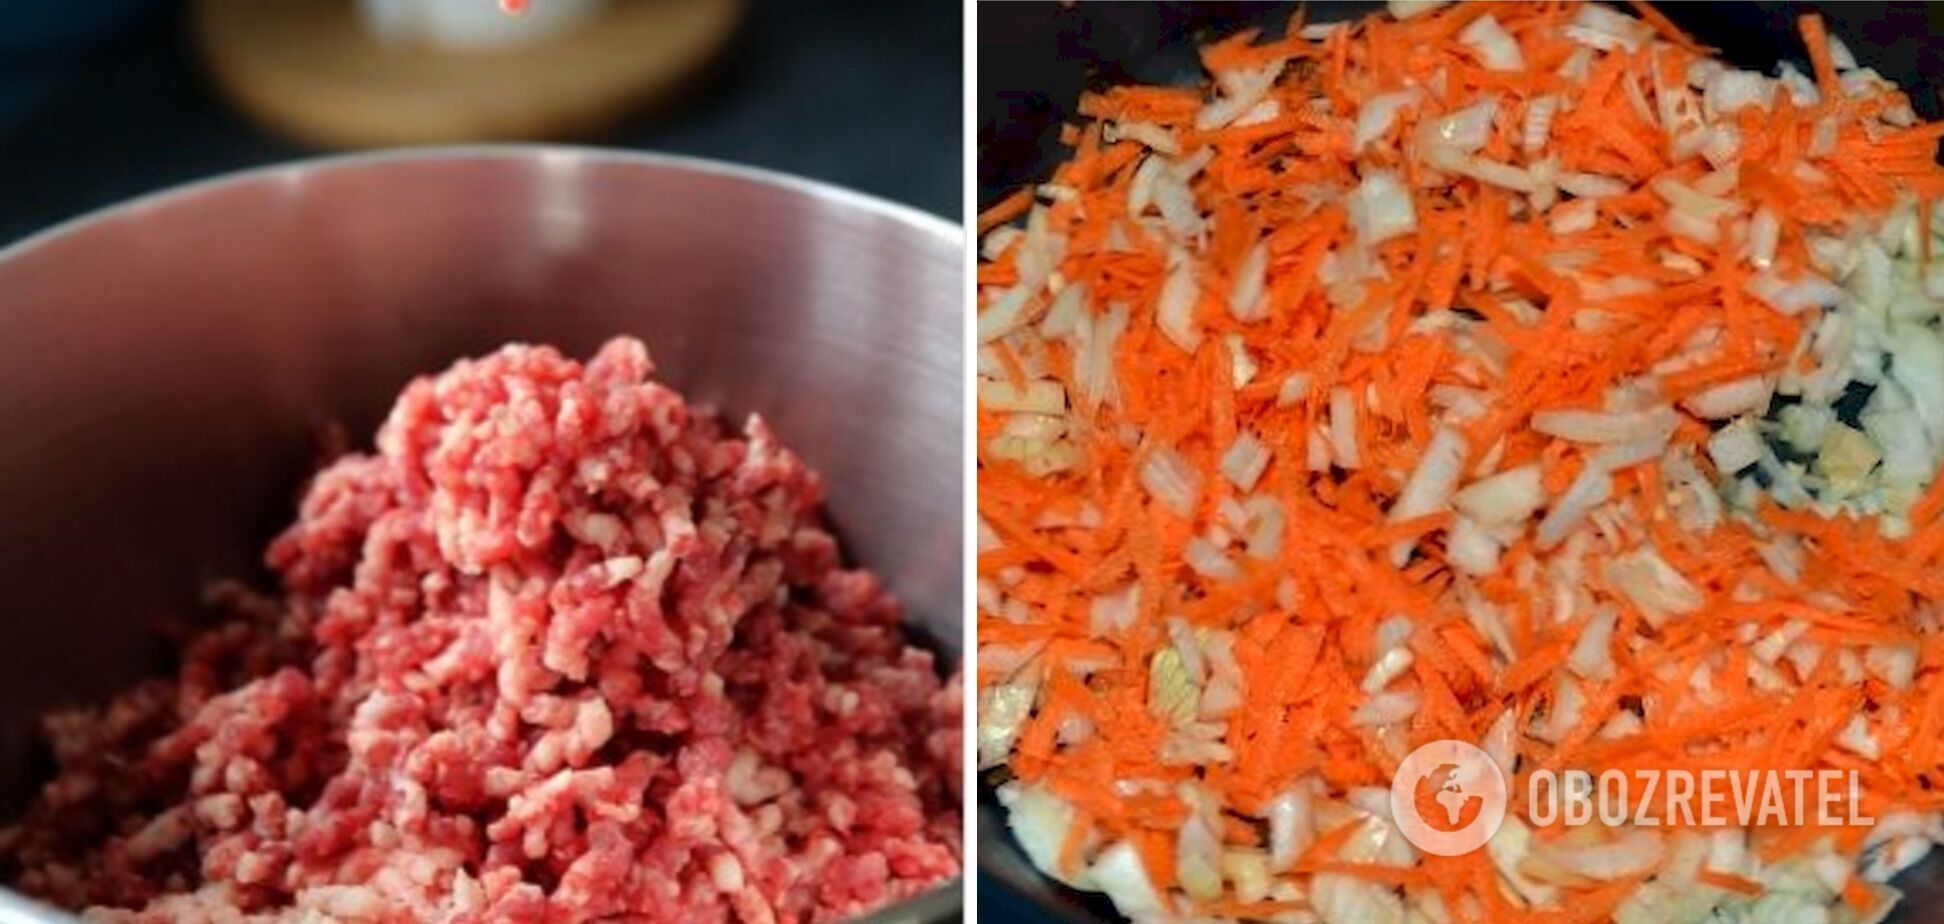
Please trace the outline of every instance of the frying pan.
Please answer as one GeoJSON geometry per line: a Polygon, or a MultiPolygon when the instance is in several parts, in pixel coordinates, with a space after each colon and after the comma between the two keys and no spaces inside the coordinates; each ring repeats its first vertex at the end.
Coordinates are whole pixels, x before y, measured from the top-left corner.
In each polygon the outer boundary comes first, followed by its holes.
{"type": "MultiPolygon", "coordinates": [[[[982,209],[1023,185],[1045,181],[1068,152],[1057,143],[1060,124],[1078,117],[1074,108],[1082,92],[1128,82],[1186,85],[1204,80],[1196,47],[1244,28],[1260,28],[1267,37],[1281,37],[1294,4],[1255,2],[1113,2],[1070,4],[1046,2],[984,3],[978,5],[978,193],[982,209]]],[[[1739,66],[1770,72],[1778,60],[1792,60],[1808,71],[1795,24],[1798,14],[1814,8],[1860,60],[1906,90],[1922,118],[1939,117],[1938,87],[1927,75],[1944,73],[1944,4],[1904,3],[1663,3],[1659,9],[1683,29],[1739,66]]],[[[1103,897],[1061,887],[1036,872],[1011,837],[989,785],[979,785],[977,828],[981,917],[997,921],[1089,921],[1119,918],[1103,897]]],[[[1936,853],[1892,883],[1907,894],[1890,921],[1902,924],[1944,920],[1944,857],[1936,853]]],[[[1383,8],[1381,2],[1309,2],[1308,21],[1324,22],[1358,18],[1383,8]]]]}
{"type": "MultiPolygon", "coordinates": [[[[549,343],[582,358],[615,334],[647,341],[663,381],[735,418],[757,411],[825,477],[832,520],[850,559],[873,568],[905,603],[918,633],[950,664],[958,659],[962,621],[963,233],[954,225],[886,202],[786,176],[688,159],[560,147],[507,146],[357,155],[261,169],[198,183],[109,208],[0,251],[0,535],[0,794],[0,818],[16,810],[38,780],[32,721],[51,706],[98,701],[161,665],[152,621],[193,611],[200,588],[214,577],[256,575],[260,549],[292,515],[319,428],[335,421],[363,447],[398,391],[414,377],[514,340],[549,343]]],[[[883,919],[914,922],[957,917],[957,883],[886,911],[883,919]]],[[[0,923],[72,921],[0,889],[0,923]]]]}

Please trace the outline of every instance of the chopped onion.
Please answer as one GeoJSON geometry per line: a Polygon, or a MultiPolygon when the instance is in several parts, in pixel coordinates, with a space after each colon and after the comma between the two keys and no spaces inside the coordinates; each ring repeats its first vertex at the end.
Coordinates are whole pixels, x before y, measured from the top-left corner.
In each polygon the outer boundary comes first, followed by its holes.
{"type": "Polygon", "coordinates": [[[1449,4],[1453,0],[1387,0],[1386,8],[1395,19],[1404,20],[1438,9],[1449,4]]]}
{"type": "Polygon", "coordinates": [[[1888,376],[1910,394],[1910,403],[1921,421],[1931,447],[1944,447],[1944,342],[1935,329],[1926,324],[1897,323],[1893,326],[1888,341],[1891,360],[1888,376]]]}
{"type": "Polygon", "coordinates": [[[1326,434],[1324,424],[1311,426],[1306,435],[1305,447],[1306,453],[1305,462],[1309,471],[1318,472],[1330,469],[1332,462],[1332,452],[1329,438],[1326,434]]]}
{"type": "Polygon", "coordinates": [[[1617,619],[1617,612],[1612,607],[1600,607],[1588,618],[1573,646],[1567,660],[1567,667],[1580,677],[1592,680],[1604,680],[1612,675],[1613,667],[1610,646],[1617,619]]]}
{"type": "Polygon", "coordinates": [[[1224,476],[1240,490],[1246,492],[1251,491],[1270,461],[1271,453],[1253,434],[1245,432],[1238,435],[1221,459],[1221,468],[1224,476]]]}
{"type": "MultiPolygon", "coordinates": [[[[1392,523],[1440,511],[1446,508],[1462,473],[1463,463],[1468,450],[1463,436],[1452,427],[1439,427],[1434,433],[1419,461],[1387,515],[1392,523]]],[[[1392,563],[1402,566],[1409,559],[1414,543],[1407,540],[1391,546],[1392,563]]]]}
{"type": "Polygon", "coordinates": [[[1698,610],[1704,601],[1700,591],[1683,575],[1663,558],[1652,545],[1648,544],[1609,560],[1605,567],[1605,578],[1631,600],[1651,624],[1658,626],[1669,615],[1684,615],[1698,610]]]}
{"type": "Polygon", "coordinates": [[[1833,66],[1838,72],[1858,69],[1859,65],[1857,60],[1839,36],[1832,33],[1827,35],[1827,49],[1833,66]]]}
{"type": "Polygon", "coordinates": [[[1625,50],[1630,53],[1638,50],[1652,35],[1652,27],[1632,17],[1597,3],[1589,3],[1580,7],[1571,22],[1563,31],[1567,38],[1584,45],[1603,51],[1625,50]]]}
{"type": "Polygon", "coordinates": [[[1111,901],[1118,912],[1127,917],[1138,920],[1153,915],[1165,915],[1167,910],[1155,888],[1135,847],[1126,841],[1119,841],[1104,849],[1087,872],[1088,877],[1111,901]]]}
{"type": "Polygon", "coordinates": [[[1156,188],[1167,168],[1167,161],[1159,156],[1148,156],[1143,158],[1130,180],[1128,199],[1128,215],[1135,217],[1143,215],[1154,201],[1156,188]]]}
{"type": "Polygon", "coordinates": [[[1381,94],[1366,101],[1358,111],[1353,140],[1353,152],[1361,152],[1373,142],[1387,135],[1401,110],[1416,103],[1421,97],[1421,92],[1414,87],[1404,90],[1381,94]]]}
{"type": "MultiPolygon", "coordinates": [[[[1426,146],[1439,146],[1457,150],[1468,154],[1477,152],[1489,142],[1498,110],[1498,101],[1494,98],[1488,98],[1433,121],[1421,123],[1419,141],[1426,146]]],[[[1490,20],[1488,16],[1479,22],[1490,20]]]]}
{"type": "Polygon", "coordinates": [[[1706,194],[1719,196],[1731,191],[1738,178],[1735,168],[1741,148],[1740,130],[1734,124],[1720,124],[1710,127],[1704,134],[1698,151],[1717,172],[1695,182],[1695,189],[1706,194]]]}
{"type": "Polygon", "coordinates": [[[1194,572],[1212,580],[1227,582],[1239,579],[1242,573],[1227,554],[1200,536],[1189,539],[1183,549],[1183,560],[1194,572]]]}
{"type": "Polygon", "coordinates": [[[1308,789],[1300,785],[1284,791],[1271,800],[1267,808],[1272,869],[1279,873],[1288,871],[1313,842],[1315,835],[1311,795],[1308,789]]]}
{"type": "Polygon", "coordinates": [[[1045,874],[1063,882],[1084,887],[1089,877],[1083,875],[1072,878],[1062,875],[1059,858],[1076,814],[1073,805],[1043,787],[1013,781],[999,788],[997,795],[1007,810],[1007,826],[1033,865],[1045,874]]]}
{"type": "Polygon", "coordinates": [[[1707,451],[1717,470],[1725,476],[1732,475],[1762,459],[1766,452],[1763,438],[1751,420],[1743,419],[1735,422],[1711,435],[1707,443],[1707,451]]]}
{"type": "Polygon", "coordinates": [[[1114,404],[1117,400],[1117,379],[1114,363],[1115,349],[1128,324],[1130,312],[1125,304],[1114,304],[1105,315],[1077,324],[1075,329],[1076,351],[1073,362],[1074,374],[1074,387],[1086,407],[1091,410],[1102,404],[1114,404]]]}
{"type": "Polygon", "coordinates": [[[1348,470],[1359,469],[1361,462],[1357,434],[1357,405],[1351,392],[1347,387],[1337,386],[1331,390],[1329,398],[1329,442],[1334,451],[1335,462],[1338,467],[1348,470]]]}
{"type": "Polygon", "coordinates": [[[1556,92],[1533,96],[1526,104],[1526,122],[1518,140],[1518,148],[1530,156],[1545,149],[1545,138],[1553,129],[1553,115],[1559,114],[1559,96],[1556,92]]]}
{"type": "Polygon", "coordinates": [[[1433,145],[1424,151],[1428,163],[1441,170],[1470,177],[1488,184],[1527,194],[1535,192],[1540,186],[1529,171],[1500,161],[1477,157],[1447,146],[1433,145]]]}
{"type": "Polygon", "coordinates": [[[1523,522],[1531,516],[1545,500],[1541,467],[1535,463],[1504,471],[1473,482],[1454,495],[1453,503],[1463,514],[1483,524],[1496,525],[1523,522]]]}
{"type": "Polygon", "coordinates": [[[1138,613],[1139,585],[1131,582],[1121,590],[1094,597],[1089,607],[1089,622],[1090,634],[1096,639],[1131,628],[1138,613]]]}
{"type": "Polygon", "coordinates": [[[1274,498],[1258,497],[1250,500],[1248,507],[1252,522],[1245,536],[1245,551],[1252,557],[1265,560],[1272,559],[1280,553],[1285,527],[1284,511],[1280,502],[1274,498]]]}
{"type": "Polygon", "coordinates": [[[1370,246],[1415,230],[1417,226],[1413,203],[1408,192],[1395,173],[1380,170],[1367,173],[1347,201],[1349,219],[1361,245],[1370,246]]]}
{"type": "Polygon", "coordinates": [[[1894,689],[1900,691],[1908,689],[1915,678],[1918,662],[1918,650],[1911,643],[1872,644],[1865,651],[1864,662],[1870,673],[1880,678],[1894,689]]]}
{"type": "Polygon", "coordinates": [[[999,259],[1010,247],[1023,239],[1024,231],[1016,225],[1002,225],[995,228],[985,235],[981,243],[980,253],[982,258],[991,261],[999,259]]]}
{"type": "Polygon", "coordinates": [[[1589,463],[1582,470],[1575,480],[1549,509],[1537,528],[1534,541],[1541,550],[1548,550],[1560,543],[1582,522],[1590,511],[1610,498],[1612,493],[1611,470],[1589,463]]]}
{"type": "Polygon", "coordinates": [[[1022,283],[1008,289],[992,300],[978,313],[977,326],[978,342],[982,344],[995,340],[1030,322],[1034,314],[1029,310],[1034,292],[1022,283]]]}
{"type": "Polygon", "coordinates": [[[1036,686],[1013,681],[989,686],[981,693],[978,717],[978,762],[981,769],[1002,765],[1008,760],[1013,745],[1031,712],[1037,695],[1036,686]]]}
{"type": "Polygon", "coordinates": [[[1722,217],[1733,214],[1741,208],[1733,201],[1705,194],[1669,176],[1662,176],[1650,182],[1650,188],[1670,204],[1674,213],[1688,215],[1710,224],[1722,217]]]}
{"type": "Polygon", "coordinates": [[[1205,222],[1188,182],[1185,164],[1176,164],[1162,171],[1152,182],[1152,196],[1156,207],[1171,231],[1181,240],[1192,240],[1199,237],[1205,227],[1205,222]]]}
{"type": "Polygon", "coordinates": [[[1619,196],[1629,193],[1632,189],[1627,182],[1621,179],[1607,175],[1576,172],[1567,172],[1559,175],[1556,182],[1561,191],[1579,198],[1597,198],[1619,196]]]}
{"type": "Polygon", "coordinates": [[[1108,130],[1110,134],[1109,141],[1124,139],[1137,142],[1157,152],[1172,156],[1180,153],[1179,141],[1170,131],[1154,123],[1141,121],[1129,121],[1109,124],[1108,130]]]}
{"type": "Polygon", "coordinates": [[[1810,141],[1805,151],[1808,156],[1818,158],[1827,157],[1835,153],[1838,140],[1838,124],[1834,117],[1826,116],[1817,120],[1812,129],[1810,141]]]}
{"type": "Polygon", "coordinates": [[[1297,372],[1286,376],[1278,387],[1276,402],[1279,407],[1286,407],[1291,406],[1301,400],[1308,392],[1310,384],[1310,377],[1307,373],[1297,372]]]}
{"type": "Polygon", "coordinates": [[[1176,836],[1175,877],[1177,883],[1190,898],[1199,902],[1208,902],[1220,897],[1222,890],[1221,860],[1222,842],[1202,813],[1191,812],[1179,829],[1176,836]]]}
{"type": "Polygon", "coordinates": [[[1749,221],[1744,249],[1744,254],[1757,269],[1766,270],[1772,265],[1778,243],[1779,233],[1779,220],[1774,211],[1765,206],[1756,211],[1749,221]]]}
{"type": "Polygon", "coordinates": [[[1536,411],[1531,417],[1531,428],[1543,434],[1580,443],[1621,443],[1638,440],[1678,423],[1670,407],[1660,406],[1644,410],[1610,412],[1570,409],[1536,411]]]}
{"type": "Polygon", "coordinates": [[[1143,487],[1160,503],[1179,516],[1188,517],[1193,514],[1200,489],[1198,475],[1173,448],[1159,447],[1152,451],[1140,471],[1139,479],[1143,487]]]}
{"type": "Polygon", "coordinates": [[[1473,21],[1457,34],[1458,39],[1476,51],[1481,62],[1488,71],[1516,71],[1524,69],[1524,61],[1517,42],[1489,13],[1473,21]]]}
{"type": "Polygon", "coordinates": [[[1770,107],[1775,86],[1771,80],[1756,72],[1727,68],[1723,68],[1710,78],[1704,91],[1703,100],[1711,115],[1725,115],[1753,105],[1767,111],[1770,107]]]}
{"type": "Polygon", "coordinates": [[[983,380],[979,383],[978,398],[980,406],[987,411],[1063,415],[1066,410],[1066,396],[1064,387],[1054,380],[1033,380],[1020,387],[1008,381],[983,380]]]}
{"type": "Polygon", "coordinates": [[[1761,412],[1767,409],[1775,389],[1775,378],[1763,375],[1751,375],[1710,387],[1684,399],[1683,406],[1699,417],[1711,420],[1723,420],[1741,415],[1761,412]]]}
{"type": "Polygon", "coordinates": [[[1246,322],[1263,319],[1267,314],[1266,287],[1266,277],[1269,261],[1267,240],[1259,240],[1251,248],[1236,271],[1229,302],[1230,311],[1236,319],[1246,322]]]}
{"type": "Polygon", "coordinates": [[[1074,283],[1061,288],[1040,324],[1040,335],[1049,338],[1059,338],[1071,334],[1079,323],[1085,318],[1086,288],[1083,283],[1074,283]]]}
{"type": "Polygon", "coordinates": [[[1744,285],[1744,290],[1783,314],[1793,315],[1813,307],[1832,307],[1844,298],[1844,290],[1814,273],[1804,273],[1802,277],[1792,282],[1786,281],[1770,270],[1752,275],[1744,285]]]}
{"type": "Polygon", "coordinates": [[[1217,73],[1216,78],[1226,95],[1204,106],[1195,119],[1198,131],[1211,131],[1225,126],[1253,108],[1265,98],[1283,69],[1284,61],[1279,59],[1257,68],[1228,70],[1217,73]]]}
{"type": "Polygon", "coordinates": [[[1224,345],[1228,352],[1230,359],[1231,378],[1236,389],[1241,389],[1247,386],[1253,381],[1259,370],[1241,335],[1232,332],[1224,335],[1224,345]]]}
{"type": "Polygon", "coordinates": [[[1586,231],[1594,227],[1597,217],[1597,202],[1592,199],[1578,199],[1572,202],[1554,208],[1548,216],[1548,224],[1551,231],[1559,236],[1586,231]]]}
{"type": "Polygon", "coordinates": [[[1476,576],[1488,575],[1497,570],[1502,550],[1498,541],[1476,520],[1462,515],[1455,518],[1446,533],[1446,557],[1449,563],[1464,573],[1476,576]]]}
{"type": "Polygon", "coordinates": [[[1194,353],[1201,341],[1202,335],[1195,313],[1200,292],[1191,261],[1185,252],[1177,248],[1170,256],[1171,269],[1158,294],[1155,312],[1157,325],[1168,339],[1186,352],[1194,353]]]}
{"type": "Polygon", "coordinates": [[[1799,108],[1813,107],[1821,102],[1820,92],[1815,82],[1789,62],[1785,61],[1777,66],[1777,82],[1788,91],[1794,105],[1799,108]]]}
{"type": "Polygon", "coordinates": [[[1659,866],[1667,850],[1661,836],[1643,829],[1631,828],[1604,843],[1592,846],[1570,847],[1556,840],[1549,846],[1544,858],[1569,872],[1599,880],[1617,880],[1649,873],[1659,866]]]}
{"type": "Polygon", "coordinates": [[[1385,692],[1368,697],[1353,711],[1350,720],[1353,725],[1366,726],[1381,726],[1394,724],[1408,719],[1416,713],[1418,702],[1417,694],[1410,692],[1385,692]]]}

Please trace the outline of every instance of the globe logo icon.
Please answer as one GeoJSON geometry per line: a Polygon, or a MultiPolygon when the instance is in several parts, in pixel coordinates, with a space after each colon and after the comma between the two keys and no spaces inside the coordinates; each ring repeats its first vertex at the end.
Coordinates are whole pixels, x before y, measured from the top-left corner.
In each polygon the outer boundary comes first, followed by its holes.
{"type": "Polygon", "coordinates": [[[1462,855],[1485,845],[1502,824],[1507,802],[1507,783],[1503,771],[1484,751],[1466,742],[1446,739],[1425,744],[1406,757],[1393,777],[1390,801],[1394,820],[1408,841],[1427,853],[1446,856],[1462,855]]]}

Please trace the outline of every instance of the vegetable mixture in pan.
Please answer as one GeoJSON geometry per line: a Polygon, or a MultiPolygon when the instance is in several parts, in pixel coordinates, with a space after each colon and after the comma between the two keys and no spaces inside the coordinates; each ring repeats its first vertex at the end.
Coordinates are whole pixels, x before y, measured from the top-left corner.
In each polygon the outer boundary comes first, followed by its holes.
{"type": "Polygon", "coordinates": [[[983,214],[978,317],[978,759],[1028,857],[1052,878],[1104,894],[1128,917],[1332,922],[1881,920],[1899,896],[1886,882],[1944,838],[1944,335],[1944,226],[1932,208],[1944,185],[1935,154],[1944,123],[1919,124],[1906,96],[1847,51],[1812,13],[1799,21],[1809,65],[1755,73],[1723,63],[1646,4],[1393,2],[1387,12],[1353,23],[1291,24],[1285,38],[1239,33],[1202,49],[1208,86],[1120,86],[1087,95],[1063,139],[1074,150],[1048,182],[1008,197],[983,214]],[[1713,769],[1854,772],[1862,824],[1534,824],[1527,783],[1538,773],[1713,769]],[[1400,834],[1387,791],[1404,756],[1441,738],[1477,744],[1505,773],[1511,805],[1486,847],[1450,857],[1419,850],[1400,834]]]}

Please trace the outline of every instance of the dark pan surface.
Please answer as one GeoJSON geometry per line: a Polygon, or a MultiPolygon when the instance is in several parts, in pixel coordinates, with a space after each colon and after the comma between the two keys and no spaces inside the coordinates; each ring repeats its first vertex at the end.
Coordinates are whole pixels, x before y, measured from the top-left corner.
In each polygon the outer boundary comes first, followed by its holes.
{"type": "MultiPolygon", "coordinates": [[[[1074,4],[1046,2],[980,3],[978,10],[978,189],[981,208],[1025,184],[1045,181],[1067,153],[1057,142],[1060,124],[1077,117],[1074,108],[1083,90],[1130,82],[1188,84],[1204,79],[1195,50],[1201,44],[1247,27],[1261,28],[1267,37],[1280,36],[1296,4],[1256,2],[1137,2],[1108,0],[1074,4]]],[[[1686,31],[1739,66],[1770,72],[1777,61],[1790,60],[1808,70],[1794,21],[1799,13],[1817,9],[1859,60],[1904,88],[1922,118],[1937,119],[1942,111],[1937,83],[1926,75],[1944,74],[1944,3],[1662,3],[1659,8],[1686,31]]],[[[1034,870],[1005,830],[1004,817],[988,786],[981,785],[978,811],[981,918],[994,921],[1091,921],[1118,918],[1106,900],[1052,884],[1034,870]]],[[[1944,860],[1937,853],[1893,883],[1907,894],[1890,921],[1896,924],[1944,921],[1944,860]]],[[[1381,9],[1382,2],[1309,2],[1309,22],[1353,19],[1381,9]]]]}

